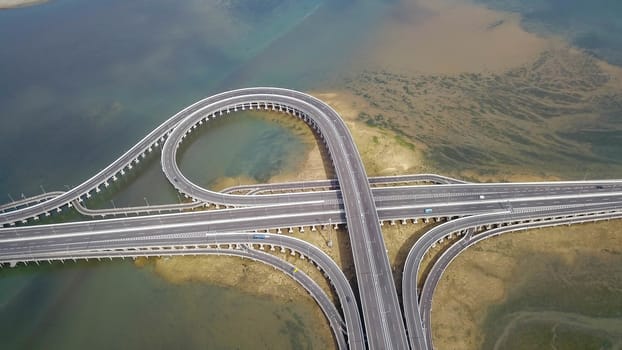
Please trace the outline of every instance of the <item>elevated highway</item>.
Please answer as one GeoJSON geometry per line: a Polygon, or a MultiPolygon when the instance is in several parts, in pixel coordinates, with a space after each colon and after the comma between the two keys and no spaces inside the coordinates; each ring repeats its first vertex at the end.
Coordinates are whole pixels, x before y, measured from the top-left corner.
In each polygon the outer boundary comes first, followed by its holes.
{"type": "MultiPolygon", "coordinates": [[[[411,348],[422,349],[431,347],[420,312],[426,311],[425,300],[419,298],[416,284],[421,258],[431,246],[451,232],[462,232],[470,227],[508,222],[519,225],[519,221],[545,217],[556,222],[561,217],[610,210],[611,215],[622,207],[622,180],[497,184],[475,184],[431,174],[400,176],[368,180],[357,150],[345,124],[332,108],[312,96],[291,90],[272,88],[250,88],[230,91],[201,100],[171,117],[116,160],[90,179],[70,190],[12,204],[0,210],[0,224],[11,225],[72,207],[87,216],[137,215],[190,209],[213,204],[236,207],[231,209],[176,213],[35,226],[0,228],[0,262],[10,263],[73,258],[195,254],[219,248],[223,239],[228,240],[228,251],[255,258],[262,255],[250,254],[245,247],[254,247],[257,242],[248,234],[234,238],[230,232],[261,230],[274,230],[278,233],[293,227],[312,227],[331,224],[347,224],[355,267],[365,333],[351,289],[340,270],[316,254],[315,258],[323,261],[318,265],[330,278],[339,295],[351,348],[406,349],[409,345],[380,226],[384,222],[446,219],[450,221],[429,231],[416,243],[408,257],[404,275],[404,303],[411,348]],[[334,166],[338,180],[260,185],[233,188],[221,193],[202,188],[185,177],[176,163],[177,150],[185,137],[204,123],[236,111],[256,109],[284,112],[301,119],[313,128],[324,143],[334,166]],[[191,203],[128,208],[90,209],[80,204],[117,180],[155,149],[162,146],[161,163],[164,174],[178,191],[195,201],[191,203]],[[386,186],[390,184],[406,184],[422,181],[444,183],[431,186],[386,186]],[[285,191],[303,191],[298,193],[279,193],[285,191]]],[[[298,281],[314,296],[327,316],[335,333],[339,322],[334,309],[322,304],[326,301],[309,280],[302,278],[298,281]]],[[[265,234],[265,240],[276,240],[301,254],[311,255],[311,248],[298,242],[284,242],[286,236],[265,234]]],[[[262,258],[266,262],[285,271],[289,267],[281,262],[262,258]]],[[[345,340],[336,334],[337,343],[342,347],[345,340]]]]}
{"type": "MultiPolygon", "coordinates": [[[[424,234],[411,249],[406,260],[404,268],[402,288],[404,310],[411,344],[415,349],[433,349],[430,334],[430,320],[421,317],[425,315],[429,315],[432,301],[432,296],[430,292],[425,293],[425,299],[420,297],[418,286],[419,276],[423,259],[426,253],[438,242],[454,233],[468,232],[464,238],[470,242],[473,236],[472,232],[488,225],[510,225],[492,233],[493,235],[508,231],[538,227],[616,218],[622,216],[622,202],[619,198],[609,202],[596,204],[586,204],[569,207],[559,206],[513,210],[469,216],[451,221],[435,227],[424,234]]],[[[434,270],[430,273],[434,276],[430,283],[437,283],[440,276],[439,270],[434,270]]],[[[428,289],[433,288],[428,284],[428,289]]]]}
{"type": "MultiPolygon", "coordinates": [[[[398,182],[392,182],[394,186],[372,188],[372,193],[378,208],[405,203],[433,204],[472,200],[480,200],[482,196],[488,201],[495,200],[499,202],[523,198],[541,196],[576,195],[590,193],[596,193],[606,194],[622,190],[622,182],[617,180],[602,180],[598,181],[578,181],[531,183],[488,183],[480,184],[476,183],[445,185],[423,185],[409,186],[405,185],[395,186],[398,182]]],[[[91,209],[86,207],[84,202],[75,201],[71,203],[81,215],[99,218],[114,216],[120,216],[139,215],[182,211],[210,205],[208,203],[198,202],[130,207],[119,207],[104,209],[91,209]]],[[[338,190],[327,190],[307,193],[308,199],[312,202],[324,202],[328,205],[343,203],[339,198],[338,190]]],[[[309,185],[305,182],[286,184],[276,184],[280,188],[288,187],[294,191],[304,191],[320,181],[311,181],[309,185]]],[[[271,184],[251,185],[254,191],[269,191],[271,184]]],[[[26,200],[37,204],[39,195],[26,200]]],[[[55,195],[48,191],[49,198],[56,196],[59,192],[55,195]]]]}
{"type": "Polygon", "coordinates": [[[218,117],[231,110],[261,108],[285,111],[295,115],[313,126],[326,144],[338,178],[345,215],[348,225],[367,337],[369,348],[403,349],[408,347],[403,321],[379,224],[378,216],[364,168],[353,140],[345,124],[334,110],[324,103],[309,95],[291,90],[272,88],[250,88],[231,91],[202,100],[170,118],[114,162],[92,178],[70,190],[43,203],[0,215],[2,223],[12,223],[24,215],[35,217],[55,207],[57,211],[74,200],[82,201],[82,196],[90,197],[90,191],[100,192],[99,185],[109,186],[109,181],[115,181],[118,173],[122,174],[125,167],[129,168],[154,147],[165,141],[162,153],[162,169],[173,186],[179,191],[203,202],[242,206],[253,206],[285,203],[304,204],[304,195],[264,195],[260,199],[212,192],[195,185],[183,176],[176,163],[176,152],[183,137],[207,119],[218,117]]]}
{"type": "Polygon", "coordinates": [[[540,228],[602,221],[622,218],[622,211],[617,210],[615,211],[607,211],[593,212],[588,215],[585,213],[575,213],[575,216],[553,218],[549,220],[541,220],[490,229],[475,235],[471,234],[464,235],[461,239],[450,247],[441,255],[428,272],[422,289],[420,298],[421,302],[419,312],[424,322],[423,328],[425,333],[425,338],[428,339],[427,349],[434,349],[433,343],[431,323],[432,300],[433,294],[444,272],[453,260],[460,254],[473,245],[486,239],[508,233],[540,228]]]}
{"type": "MultiPolygon", "coordinates": [[[[150,235],[116,237],[112,235],[96,237],[69,242],[52,237],[39,237],[34,244],[23,245],[20,252],[0,249],[0,263],[16,263],[13,259],[27,254],[30,262],[41,262],[50,260],[64,260],[100,258],[154,256],[194,255],[211,254],[241,254],[248,250],[265,249],[275,250],[277,247],[281,253],[288,251],[293,255],[297,255],[314,263],[327,277],[336,292],[344,312],[345,324],[345,332],[348,337],[347,341],[351,349],[365,349],[365,342],[361,320],[354,293],[347,279],[337,264],[325,253],[314,245],[296,238],[280,235],[245,233],[206,233],[202,231],[169,234],[167,230],[160,230],[150,235]]],[[[322,305],[323,301],[315,296],[323,293],[318,293],[315,286],[306,282],[302,284],[316,299],[324,311],[331,324],[343,323],[340,314],[322,305]]],[[[296,277],[293,266],[270,254],[270,260],[264,257],[261,260],[284,271],[291,276],[296,277]]],[[[0,238],[0,246],[9,241],[19,241],[21,238],[0,238]]],[[[338,336],[342,333],[340,325],[338,336]]],[[[255,255],[262,252],[256,251],[255,255]]]]}

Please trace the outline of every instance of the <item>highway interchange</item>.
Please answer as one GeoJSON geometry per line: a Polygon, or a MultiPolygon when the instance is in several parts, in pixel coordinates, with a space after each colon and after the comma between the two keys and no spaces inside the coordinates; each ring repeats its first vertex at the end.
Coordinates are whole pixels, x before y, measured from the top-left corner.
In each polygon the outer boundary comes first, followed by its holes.
{"type": "Polygon", "coordinates": [[[317,301],[330,323],[339,347],[382,349],[431,349],[430,316],[432,292],[445,267],[461,250],[455,247],[466,247],[489,235],[507,231],[559,224],[617,218],[622,205],[622,180],[533,183],[483,184],[468,183],[436,175],[412,175],[368,179],[354,142],[344,122],[332,108],[312,96],[295,91],[275,88],[251,88],[230,91],[201,100],[171,117],[102,171],[83,183],[65,192],[56,192],[0,207],[0,263],[15,265],[20,262],[74,259],[223,253],[259,260],[292,275],[290,266],[278,257],[255,251],[266,247],[279,248],[309,259],[327,275],[339,298],[343,316],[326,304],[328,298],[307,275],[293,276],[317,301]],[[283,112],[301,119],[310,125],[324,142],[337,176],[336,180],[265,185],[241,186],[218,193],[202,188],[186,178],[177,165],[176,154],[183,139],[200,125],[233,112],[247,109],[259,109],[283,112]],[[157,207],[119,208],[101,211],[88,209],[81,203],[110,185],[158,147],[162,147],[161,156],[162,170],[173,186],[194,202],[157,207]],[[313,229],[330,224],[345,224],[350,238],[358,288],[358,300],[339,267],[316,247],[286,235],[294,227],[313,229]],[[412,220],[441,220],[448,220],[424,234],[412,247],[404,268],[402,288],[404,318],[381,231],[381,224],[412,220]],[[86,216],[98,216],[152,214],[111,219],[29,226],[24,224],[73,206],[86,216]],[[455,255],[444,255],[427,273],[421,294],[420,263],[429,248],[455,233],[467,233],[449,250],[455,255]],[[207,206],[222,206],[228,209],[159,214],[165,212],[207,206]],[[444,183],[433,185],[410,185],[421,181],[444,183]],[[487,227],[500,224],[508,226],[486,231],[487,227]],[[257,230],[273,232],[259,234],[249,233],[257,230]],[[345,322],[345,337],[339,331],[345,322]]]}

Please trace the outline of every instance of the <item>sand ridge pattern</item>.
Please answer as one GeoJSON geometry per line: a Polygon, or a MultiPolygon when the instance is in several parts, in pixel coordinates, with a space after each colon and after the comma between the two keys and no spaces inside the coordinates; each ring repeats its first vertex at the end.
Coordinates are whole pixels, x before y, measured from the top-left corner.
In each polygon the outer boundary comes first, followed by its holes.
{"type": "Polygon", "coordinates": [[[477,168],[476,176],[504,180],[511,174],[521,174],[527,168],[543,177],[583,177],[588,167],[592,173],[613,175],[622,171],[622,157],[598,142],[604,136],[616,137],[615,132],[622,131],[622,125],[616,116],[622,114],[622,89],[615,69],[606,70],[602,63],[582,52],[568,47],[556,47],[542,53],[535,61],[501,73],[475,73],[420,75],[410,75],[385,71],[366,71],[348,80],[347,89],[368,101],[372,108],[359,114],[359,120],[369,125],[391,130],[411,142],[425,145],[428,149],[427,156],[438,170],[456,176],[471,177],[470,169],[477,168]]]}

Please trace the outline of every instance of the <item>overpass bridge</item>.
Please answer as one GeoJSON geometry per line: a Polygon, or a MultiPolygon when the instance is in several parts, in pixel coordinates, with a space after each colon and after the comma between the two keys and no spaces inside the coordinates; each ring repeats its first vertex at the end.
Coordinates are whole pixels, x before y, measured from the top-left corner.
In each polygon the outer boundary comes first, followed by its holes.
{"type": "Polygon", "coordinates": [[[346,224],[350,237],[361,304],[355,300],[342,272],[316,254],[312,261],[328,275],[339,297],[346,328],[346,337],[338,333],[343,321],[312,282],[303,277],[296,278],[314,297],[327,317],[340,347],[384,349],[428,348],[432,346],[421,317],[429,310],[416,288],[404,291],[404,312],[408,326],[409,344],[380,227],[385,222],[428,220],[448,222],[429,232],[416,243],[407,262],[404,275],[417,280],[419,257],[449,233],[495,224],[523,225],[532,218],[548,218],[548,224],[573,222],[575,215],[615,218],[622,203],[622,180],[499,184],[472,184],[437,175],[427,174],[368,179],[352,138],[339,115],[330,107],[312,96],[292,90],[273,88],[251,88],[231,91],[209,97],[190,106],[171,117],[99,173],[73,189],[2,207],[0,221],[5,227],[0,230],[0,262],[14,265],[19,262],[90,258],[221,253],[225,241],[227,253],[260,260],[286,271],[289,267],[276,257],[270,258],[252,252],[266,244],[272,249],[277,246],[308,258],[314,249],[299,242],[285,242],[287,236],[278,234],[293,227],[311,227],[330,224],[346,224]],[[236,111],[256,109],[282,112],[303,120],[313,128],[325,145],[337,175],[337,180],[244,186],[217,192],[202,188],[186,178],[177,165],[176,154],[185,137],[201,125],[236,111]],[[162,147],[161,163],[164,174],[179,192],[191,199],[192,203],[105,210],[86,209],[81,203],[110,185],[158,147],[162,147]],[[88,216],[132,215],[149,214],[153,215],[47,225],[12,227],[71,207],[88,216]],[[232,237],[232,232],[273,230],[276,235],[267,234],[261,244],[249,235],[232,237]],[[154,212],[183,210],[207,205],[234,207],[230,209],[164,214],[154,212]],[[405,186],[413,182],[443,183],[430,186],[405,186]]]}

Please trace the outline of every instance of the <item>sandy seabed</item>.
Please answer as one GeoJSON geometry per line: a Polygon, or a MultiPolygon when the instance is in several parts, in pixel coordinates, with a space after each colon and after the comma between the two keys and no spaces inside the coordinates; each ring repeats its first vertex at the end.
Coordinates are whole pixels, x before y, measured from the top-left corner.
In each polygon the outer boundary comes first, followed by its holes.
{"type": "MultiPolygon", "coordinates": [[[[531,65],[548,52],[580,57],[583,53],[570,47],[559,38],[543,37],[525,32],[520,26],[520,18],[513,14],[497,12],[467,1],[451,0],[403,1],[395,7],[395,18],[370,35],[369,44],[362,59],[353,63],[354,69],[390,71],[391,76],[419,74],[452,76],[466,73],[501,74],[518,67],[531,65]]],[[[595,240],[593,236],[567,233],[584,231],[584,225],[565,229],[552,229],[513,234],[483,242],[480,249],[470,249],[450,265],[435,294],[433,317],[435,347],[441,349],[479,349],[484,338],[483,323],[490,305],[503,302],[507,297],[507,291],[516,281],[517,266],[525,256],[539,252],[557,254],[571,264],[577,254],[590,255],[608,245],[620,245],[615,225],[597,224],[605,231],[599,234],[603,240],[595,240]]],[[[360,113],[375,109],[371,101],[346,88],[310,92],[327,102],[343,116],[353,135],[370,176],[413,173],[440,172],[426,156],[429,144],[401,137],[393,130],[368,125],[360,119],[360,113]]],[[[193,280],[207,281],[289,301],[307,295],[296,283],[267,266],[239,259],[206,257],[182,259],[155,260],[156,271],[165,278],[176,283],[193,280]]],[[[298,181],[332,177],[320,148],[309,131],[301,133],[311,145],[300,167],[273,177],[269,182],[298,181]]],[[[310,241],[325,250],[344,270],[349,278],[354,275],[347,234],[342,230],[335,232],[300,233],[297,229],[294,236],[310,241]],[[334,241],[333,249],[326,245],[329,235],[334,241]]],[[[428,228],[420,225],[397,226],[383,230],[396,281],[400,281],[403,260],[414,240],[428,228]]],[[[499,173],[483,174],[475,170],[462,170],[458,175],[481,181],[532,181],[557,179],[556,175],[546,174],[525,168],[521,174],[512,169],[498,169],[499,173]]],[[[435,129],[428,129],[422,122],[420,133],[441,133],[443,123],[455,123],[439,112],[434,121],[435,129]]],[[[461,100],[459,92],[446,89],[434,99],[440,106],[449,101],[461,100]]],[[[619,69],[598,61],[597,66],[611,76],[614,85],[622,76],[619,69]]],[[[291,260],[318,280],[324,278],[304,262],[291,260]]],[[[251,180],[225,178],[219,181],[219,188],[251,180]]],[[[321,286],[334,298],[332,291],[324,279],[321,286]]],[[[454,127],[465,132],[464,125],[458,122],[454,127]]],[[[431,100],[427,97],[417,103],[431,100]]]]}

